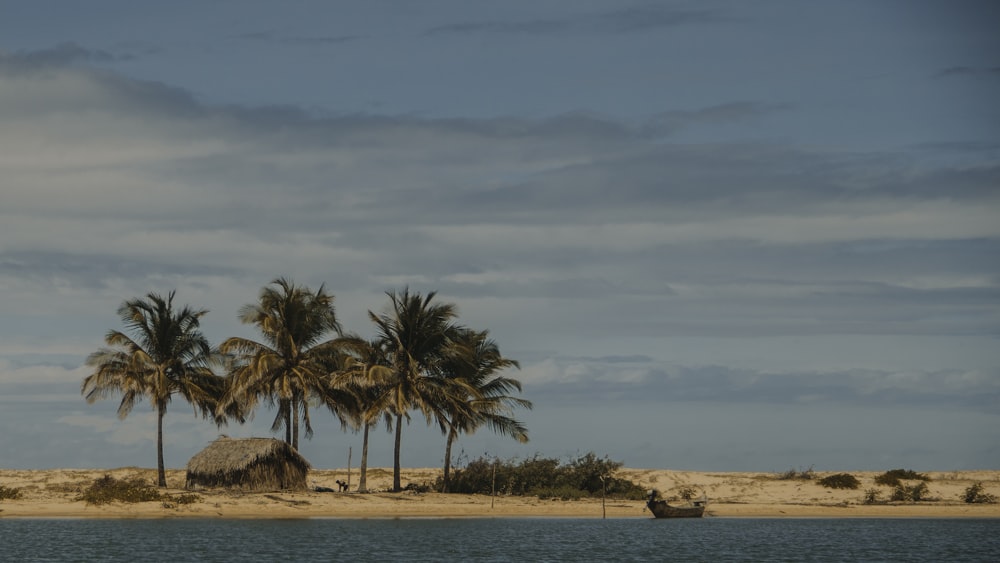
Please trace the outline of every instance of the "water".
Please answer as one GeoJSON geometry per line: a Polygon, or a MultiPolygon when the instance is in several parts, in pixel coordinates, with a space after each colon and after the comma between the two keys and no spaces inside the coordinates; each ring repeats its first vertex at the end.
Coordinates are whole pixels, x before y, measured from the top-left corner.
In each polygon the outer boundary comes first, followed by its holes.
{"type": "Polygon", "coordinates": [[[851,561],[1000,561],[1000,520],[930,519],[710,519],[692,520],[615,519],[603,520],[559,519],[386,519],[238,520],[204,519],[0,519],[0,560],[7,561],[411,561],[851,561]]]}

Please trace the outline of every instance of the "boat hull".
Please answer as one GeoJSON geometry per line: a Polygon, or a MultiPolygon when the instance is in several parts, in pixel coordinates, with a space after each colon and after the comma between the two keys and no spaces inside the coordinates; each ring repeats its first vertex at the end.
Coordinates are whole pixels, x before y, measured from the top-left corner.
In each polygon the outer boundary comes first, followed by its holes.
{"type": "Polygon", "coordinates": [[[647,502],[647,506],[653,514],[655,518],[702,518],[706,507],[702,504],[695,504],[691,506],[671,506],[666,501],[660,500],[647,502]]]}

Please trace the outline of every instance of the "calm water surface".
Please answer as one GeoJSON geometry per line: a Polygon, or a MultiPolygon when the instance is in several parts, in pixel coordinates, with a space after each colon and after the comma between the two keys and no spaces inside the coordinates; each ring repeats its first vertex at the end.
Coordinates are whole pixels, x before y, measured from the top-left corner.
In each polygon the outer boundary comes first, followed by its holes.
{"type": "Polygon", "coordinates": [[[394,519],[230,520],[200,519],[120,520],[68,519],[0,519],[0,561],[525,561],[965,561],[1000,562],[1000,520],[930,519],[709,519],[694,520],[613,519],[605,520],[555,519],[394,519]]]}

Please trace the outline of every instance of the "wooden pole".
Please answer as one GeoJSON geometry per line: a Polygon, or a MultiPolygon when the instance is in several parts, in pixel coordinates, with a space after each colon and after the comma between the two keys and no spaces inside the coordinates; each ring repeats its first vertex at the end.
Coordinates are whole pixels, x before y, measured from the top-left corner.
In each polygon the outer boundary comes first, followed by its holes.
{"type": "Polygon", "coordinates": [[[352,448],[353,447],[349,446],[349,451],[347,467],[347,485],[349,491],[351,480],[351,466],[352,448]]]}
{"type": "Polygon", "coordinates": [[[606,486],[605,475],[600,477],[602,484],[602,519],[606,519],[606,506],[605,502],[606,490],[606,486]]]}
{"type": "Polygon", "coordinates": [[[491,494],[491,509],[495,508],[494,507],[495,497],[495,485],[496,465],[497,463],[495,459],[492,470],[491,494]]]}

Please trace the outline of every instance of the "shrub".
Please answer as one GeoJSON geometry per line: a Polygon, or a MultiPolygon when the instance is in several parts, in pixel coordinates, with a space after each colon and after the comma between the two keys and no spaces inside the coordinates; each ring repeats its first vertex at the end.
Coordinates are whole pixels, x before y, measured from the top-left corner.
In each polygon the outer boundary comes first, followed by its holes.
{"type": "Polygon", "coordinates": [[[998,502],[994,495],[986,493],[981,482],[977,482],[966,489],[963,495],[960,495],[966,503],[983,504],[992,504],[998,502]]]}
{"type": "Polygon", "coordinates": [[[171,497],[171,500],[177,504],[182,505],[191,504],[202,501],[200,495],[184,493],[176,497],[171,497]]]}
{"type": "Polygon", "coordinates": [[[857,489],[860,485],[860,481],[852,475],[847,473],[840,473],[838,474],[831,475],[819,480],[818,484],[828,488],[839,489],[857,489]]]}
{"type": "Polygon", "coordinates": [[[869,505],[874,504],[878,504],[881,500],[881,494],[879,490],[875,488],[870,488],[865,491],[864,503],[869,505]]]}
{"type": "Polygon", "coordinates": [[[539,499],[544,500],[552,499],[555,500],[577,500],[589,496],[586,491],[567,486],[563,486],[555,489],[540,489],[533,492],[539,499]]]}
{"type": "Polygon", "coordinates": [[[909,497],[907,487],[899,483],[894,489],[889,500],[898,502],[905,501],[909,500],[909,497]]]}
{"type": "Polygon", "coordinates": [[[929,490],[925,482],[921,482],[911,487],[901,483],[895,487],[891,497],[891,501],[912,501],[916,502],[928,500],[929,490]]]}
{"type": "Polygon", "coordinates": [[[134,503],[141,502],[162,501],[164,508],[175,508],[175,505],[186,505],[202,501],[201,497],[195,494],[182,494],[175,497],[161,492],[156,488],[148,484],[141,477],[132,477],[119,480],[107,474],[97,479],[80,494],[75,500],[82,501],[94,505],[108,504],[114,502],[134,503]]]}
{"type": "MultiPolygon", "coordinates": [[[[646,497],[645,489],[630,481],[612,476],[624,464],[589,453],[564,463],[554,458],[544,458],[537,455],[520,461],[479,458],[471,461],[463,468],[455,468],[449,484],[449,492],[471,494],[491,494],[495,473],[495,486],[498,493],[517,496],[534,495],[544,498],[578,498],[605,494],[612,497],[638,500],[646,497]]],[[[435,490],[440,490],[443,483],[440,477],[435,484],[435,490]]]]}
{"type": "Polygon", "coordinates": [[[915,502],[924,501],[929,500],[929,489],[925,482],[921,482],[911,487],[910,488],[910,498],[915,502]]]}
{"type": "Polygon", "coordinates": [[[813,466],[811,466],[807,469],[790,469],[776,476],[777,480],[813,480],[815,477],[815,472],[813,466]]]}
{"type": "Polygon", "coordinates": [[[424,483],[420,484],[414,483],[409,483],[402,489],[405,491],[419,493],[427,493],[431,491],[431,487],[424,483]]]}
{"type": "Polygon", "coordinates": [[[875,477],[875,483],[881,485],[895,487],[899,485],[901,480],[911,480],[930,481],[929,477],[911,470],[897,469],[893,469],[875,477]]]}
{"type": "Polygon", "coordinates": [[[689,486],[681,487],[678,493],[678,497],[683,500],[690,501],[695,497],[696,493],[695,489],[689,486]]]}
{"type": "Polygon", "coordinates": [[[164,496],[155,488],[149,485],[142,479],[137,477],[118,480],[108,474],[95,480],[76,500],[82,500],[88,504],[99,505],[114,502],[126,502],[131,503],[166,500],[164,496]]]}
{"type": "Polygon", "coordinates": [[[13,500],[20,498],[21,494],[21,490],[18,488],[11,488],[4,486],[0,485],[0,500],[8,499],[13,500]]]}

